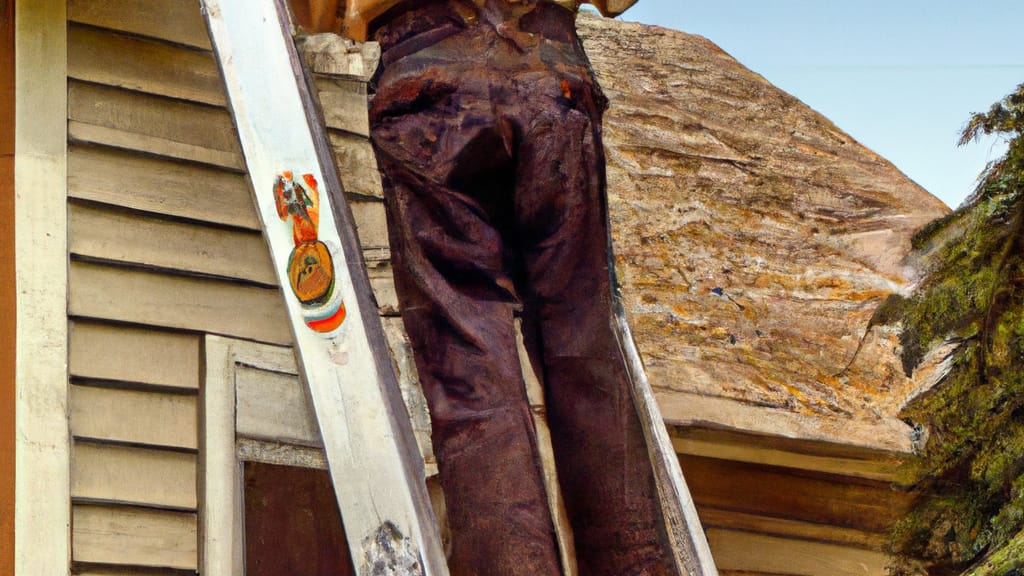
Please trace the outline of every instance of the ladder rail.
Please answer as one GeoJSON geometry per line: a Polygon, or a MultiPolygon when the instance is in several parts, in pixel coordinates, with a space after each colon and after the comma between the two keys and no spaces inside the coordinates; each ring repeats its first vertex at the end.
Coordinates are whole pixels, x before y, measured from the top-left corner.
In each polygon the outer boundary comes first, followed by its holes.
{"type": "Polygon", "coordinates": [[[290,12],[285,0],[201,0],[253,186],[256,203],[293,330],[296,356],[314,409],[357,574],[421,574],[425,576],[448,576],[441,539],[425,486],[423,464],[397,382],[364,263],[351,212],[345,200],[311,79],[292,39],[290,12]],[[306,286],[289,276],[291,259],[301,257],[316,260],[319,272],[332,278],[324,301],[304,299],[306,286]],[[396,572],[378,571],[387,564],[398,568],[396,572]]]}

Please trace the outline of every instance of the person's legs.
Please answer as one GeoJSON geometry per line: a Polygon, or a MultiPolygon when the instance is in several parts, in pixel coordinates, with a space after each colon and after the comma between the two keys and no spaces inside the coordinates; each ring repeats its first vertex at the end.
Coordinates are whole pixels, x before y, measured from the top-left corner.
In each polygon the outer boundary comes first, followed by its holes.
{"type": "MultiPolygon", "coordinates": [[[[432,421],[434,450],[437,456],[453,540],[450,568],[454,576],[556,576],[561,573],[533,428],[515,343],[513,313],[519,305],[507,268],[507,249],[501,234],[503,207],[511,202],[511,162],[504,134],[492,115],[485,71],[449,66],[437,59],[446,55],[445,46],[458,47],[459,54],[449,54],[454,61],[485,47],[473,44],[483,36],[468,33],[453,36],[429,49],[429,63],[418,62],[421,51],[384,70],[372,107],[371,134],[383,178],[396,287],[432,421]]],[[[416,42],[415,34],[403,40],[416,42]]]]}
{"type": "MultiPolygon", "coordinates": [[[[521,89],[535,102],[529,115],[519,123],[525,128],[519,148],[516,197],[517,226],[527,274],[522,296],[537,329],[548,403],[547,410],[560,480],[574,532],[579,569],[582,576],[616,576],[665,575],[673,573],[660,527],[662,520],[651,464],[612,325],[604,162],[599,119],[605,101],[587,69],[585,58],[575,43],[550,42],[545,53],[551,73],[548,78],[531,78],[521,89]],[[556,56],[563,51],[572,52],[563,58],[556,56]]],[[[553,36],[558,37],[553,18],[544,19],[553,36]]]]}
{"type": "Polygon", "coordinates": [[[411,9],[383,34],[385,67],[371,111],[371,133],[384,181],[397,289],[432,418],[435,445],[453,533],[452,571],[456,575],[553,575],[561,572],[515,345],[512,318],[519,288],[537,331],[557,465],[573,528],[581,576],[648,576],[673,574],[659,529],[660,514],[651,466],[611,323],[603,153],[600,138],[602,100],[575,35],[572,13],[551,4],[487,0],[474,24],[455,34],[451,27],[459,18],[428,8],[411,9]],[[429,35],[416,34],[417,25],[432,29],[429,35]]]}

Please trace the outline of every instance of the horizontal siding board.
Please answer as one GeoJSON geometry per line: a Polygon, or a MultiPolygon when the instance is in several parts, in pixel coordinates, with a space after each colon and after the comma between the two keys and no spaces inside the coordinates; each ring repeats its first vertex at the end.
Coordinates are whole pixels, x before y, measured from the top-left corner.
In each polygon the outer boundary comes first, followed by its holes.
{"type": "Polygon", "coordinates": [[[70,197],[99,202],[145,211],[251,229],[260,231],[260,224],[253,203],[250,188],[244,175],[217,169],[145,156],[116,149],[86,146],[69,146],[68,186],[70,197]]]}
{"type": "Polygon", "coordinates": [[[706,507],[702,507],[698,510],[702,525],[706,528],[722,528],[775,536],[830,543],[876,550],[883,550],[887,541],[887,535],[883,533],[875,533],[823,524],[796,521],[744,513],[734,510],[706,507]]]}
{"type": "Polygon", "coordinates": [[[258,462],[286,466],[293,466],[306,468],[327,469],[327,462],[322,449],[312,447],[259,440],[248,438],[238,438],[236,444],[236,457],[242,462],[258,462]]]}
{"type": "Polygon", "coordinates": [[[195,570],[197,566],[197,553],[198,543],[197,517],[195,513],[152,510],[121,506],[86,505],[81,504],[73,506],[72,548],[74,561],[101,564],[160,567],[195,570]]]}
{"type": "Polygon", "coordinates": [[[79,441],[75,443],[72,453],[72,498],[133,504],[158,507],[195,509],[197,504],[196,489],[196,474],[197,458],[195,454],[170,451],[92,443],[79,441]]]}
{"type": "Polygon", "coordinates": [[[348,204],[353,214],[361,247],[365,250],[387,248],[389,244],[385,208],[382,202],[374,201],[348,200],[348,204]]]}
{"type": "Polygon", "coordinates": [[[210,50],[211,46],[203,17],[201,13],[198,0],[68,0],[67,14],[70,21],[111,29],[132,34],[151,37],[210,50]]]}
{"type": "Polygon", "coordinates": [[[165,568],[116,567],[100,566],[90,566],[84,567],[80,564],[73,573],[76,576],[196,576],[196,571],[180,570],[173,570],[165,568]]]}
{"type": "Polygon", "coordinates": [[[76,576],[196,576],[196,572],[187,570],[173,570],[165,568],[116,567],[100,566],[90,566],[84,567],[80,564],[73,573],[76,576]]]}
{"type": "Polygon", "coordinates": [[[69,137],[76,141],[84,141],[240,169],[245,167],[230,115],[226,109],[201,105],[104,86],[73,81],[69,82],[69,137]]]}
{"type": "Polygon", "coordinates": [[[197,398],[193,395],[171,394],[149,391],[130,390],[74,385],[71,389],[71,430],[74,437],[81,439],[89,439],[185,449],[197,449],[197,398]]]}
{"type": "Polygon", "coordinates": [[[368,102],[365,82],[333,78],[328,76],[314,75],[320,101],[324,114],[325,124],[330,128],[340,130],[367,137],[369,137],[368,102]]]}
{"type": "Polygon", "coordinates": [[[236,432],[242,437],[312,446],[321,446],[320,434],[306,393],[298,377],[246,367],[239,364],[235,371],[236,399],[236,432]]]}
{"type": "Polygon", "coordinates": [[[772,467],[694,456],[680,455],[681,466],[694,499],[699,507],[727,508],[747,513],[855,529],[867,532],[883,533],[888,530],[908,501],[908,494],[892,489],[890,483],[861,480],[852,483],[845,478],[772,467]]]}
{"type": "Polygon", "coordinates": [[[258,282],[273,286],[278,283],[265,242],[259,233],[219,229],[150,217],[133,212],[117,211],[91,206],[72,204],[69,211],[70,249],[72,254],[106,260],[186,271],[258,282]]]}
{"type": "Polygon", "coordinates": [[[721,569],[761,573],[801,576],[884,576],[890,558],[882,552],[850,547],[769,536],[753,533],[712,528],[706,531],[717,566],[721,569]]]}
{"type": "Polygon", "coordinates": [[[227,102],[217,65],[211,53],[112,33],[94,28],[70,26],[68,37],[68,75],[72,78],[106,85],[226,107],[227,102]]]}
{"type": "Polygon", "coordinates": [[[74,322],[70,334],[69,372],[74,377],[117,381],[195,390],[199,387],[200,370],[199,366],[200,338],[196,335],[150,330],[142,328],[108,325],[86,322],[74,322]]]}
{"type": "Polygon", "coordinates": [[[72,261],[70,268],[70,313],[75,316],[206,332],[278,344],[291,344],[291,336],[283,301],[278,290],[236,284],[218,280],[185,277],[132,269],[72,261]]]}
{"type": "Polygon", "coordinates": [[[382,263],[382,264],[368,268],[368,274],[372,290],[378,306],[380,314],[387,316],[397,316],[399,313],[399,306],[392,269],[389,263],[382,263]]]}
{"type": "Polygon", "coordinates": [[[134,131],[74,121],[69,121],[68,126],[69,142],[74,143],[96,144],[171,158],[237,170],[244,170],[244,160],[240,153],[221,151],[202,146],[178,142],[159,137],[140,134],[134,131]]]}
{"type": "MultiPolygon", "coordinates": [[[[837,454],[831,454],[820,450],[816,453],[806,453],[798,451],[799,445],[794,448],[773,446],[770,438],[729,434],[713,430],[677,430],[672,440],[676,453],[806,470],[885,481],[896,481],[902,460],[889,453],[878,451],[850,456],[844,455],[843,447],[837,447],[837,454]]],[[[821,443],[826,449],[830,445],[821,443]]]]}
{"type": "Polygon", "coordinates": [[[383,197],[381,182],[374,153],[368,139],[364,137],[331,130],[329,137],[341,179],[346,192],[376,197],[383,197]]]}

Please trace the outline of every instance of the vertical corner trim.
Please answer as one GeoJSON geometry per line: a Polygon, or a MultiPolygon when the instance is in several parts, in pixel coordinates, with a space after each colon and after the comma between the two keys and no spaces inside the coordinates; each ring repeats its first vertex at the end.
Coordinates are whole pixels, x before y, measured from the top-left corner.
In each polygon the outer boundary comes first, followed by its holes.
{"type": "Polygon", "coordinates": [[[71,547],[70,522],[70,439],[68,423],[67,314],[67,192],[66,167],[67,83],[66,0],[15,0],[15,165],[14,169],[16,325],[15,385],[16,431],[15,456],[15,574],[66,575],[70,572],[71,547]]]}

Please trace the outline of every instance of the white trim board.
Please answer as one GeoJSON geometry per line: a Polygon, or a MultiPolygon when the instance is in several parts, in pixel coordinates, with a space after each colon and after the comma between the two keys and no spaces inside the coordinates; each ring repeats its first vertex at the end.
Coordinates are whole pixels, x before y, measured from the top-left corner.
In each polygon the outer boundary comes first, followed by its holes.
{"type": "Polygon", "coordinates": [[[291,349],[207,335],[204,345],[205,372],[201,389],[199,504],[200,526],[200,568],[202,574],[229,576],[244,576],[244,555],[243,540],[244,532],[240,466],[236,445],[236,396],[235,373],[239,366],[248,366],[268,372],[295,376],[297,370],[291,349]]]}
{"type": "Polygon", "coordinates": [[[67,155],[66,0],[15,0],[15,257],[17,296],[16,377],[15,573],[36,576],[64,576],[70,572],[70,439],[68,418],[67,223],[67,155]]]}
{"type": "Polygon", "coordinates": [[[200,397],[200,464],[198,480],[200,535],[200,570],[202,574],[244,576],[244,532],[241,466],[245,461],[315,469],[327,469],[327,462],[314,415],[291,348],[209,335],[203,344],[204,368],[200,397]]]}

